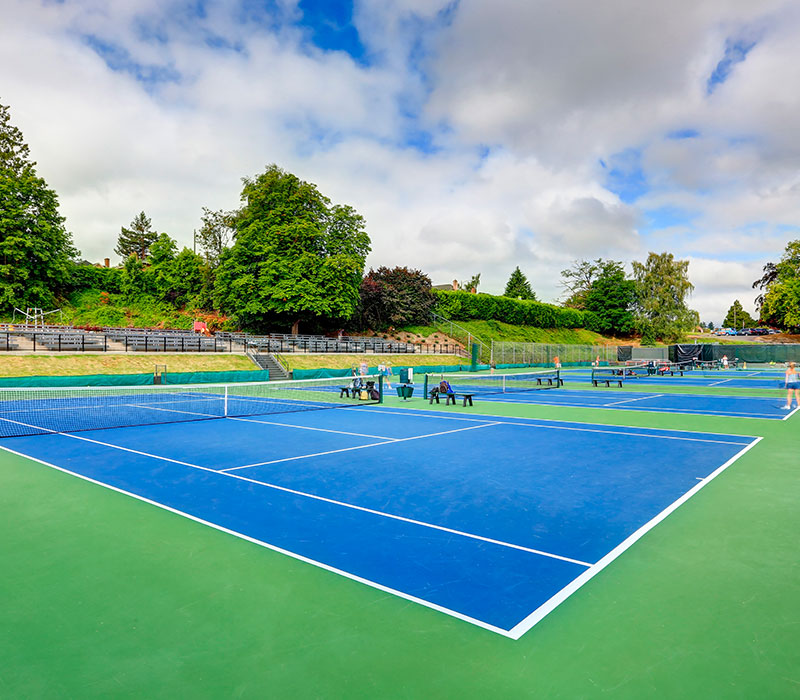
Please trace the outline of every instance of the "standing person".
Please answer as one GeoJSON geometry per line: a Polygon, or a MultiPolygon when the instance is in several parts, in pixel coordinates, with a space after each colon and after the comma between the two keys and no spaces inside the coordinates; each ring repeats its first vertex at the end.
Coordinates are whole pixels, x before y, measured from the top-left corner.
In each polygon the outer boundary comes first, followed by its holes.
{"type": "Polygon", "coordinates": [[[384,377],[384,384],[387,388],[391,390],[390,376],[392,375],[391,362],[386,362],[383,366],[382,373],[384,377]]]}
{"type": "Polygon", "coordinates": [[[722,359],[721,360],[722,369],[728,369],[728,359],[726,355],[723,355],[722,359]]]}
{"type": "Polygon", "coordinates": [[[554,365],[556,369],[560,369],[561,367],[560,357],[557,355],[553,357],[553,359],[554,365]]]}
{"type": "Polygon", "coordinates": [[[788,411],[791,407],[792,391],[794,391],[796,405],[800,408],[800,378],[798,375],[794,361],[788,363],[785,375],[785,383],[787,390],[787,400],[786,404],[783,408],[788,411]]]}

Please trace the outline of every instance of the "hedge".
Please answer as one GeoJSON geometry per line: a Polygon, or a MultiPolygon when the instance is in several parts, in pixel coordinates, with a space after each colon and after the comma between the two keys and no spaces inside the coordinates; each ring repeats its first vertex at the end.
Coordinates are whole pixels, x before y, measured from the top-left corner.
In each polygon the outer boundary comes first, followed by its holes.
{"type": "Polygon", "coordinates": [[[574,309],[560,307],[540,302],[486,294],[475,294],[463,291],[452,291],[434,290],[437,297],[436,313],[453,320],[496,320],[515,325],[524,325],[541,328],[584,328],[593,324],[593,314],[574,309]]]}

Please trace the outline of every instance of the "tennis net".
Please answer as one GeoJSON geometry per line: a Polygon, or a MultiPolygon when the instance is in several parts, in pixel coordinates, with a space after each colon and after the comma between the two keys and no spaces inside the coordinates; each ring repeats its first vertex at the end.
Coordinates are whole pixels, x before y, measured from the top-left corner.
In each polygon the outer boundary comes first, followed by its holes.
{"type": "Polygon", "coordinates": [[[556,388],[563,385],[559,369],[511,374],[498,374],[465,376],[425,375],[424,389],[426,398],[429,394],[430,390],[438,386],[442,380],[446,380],[456,393],[489,394],[509,393],[556,388]]]}
{"type": "Polygon", "coordinates": [[[252,416],[380,403],[382,399],[382,382],[380,377],[361,377],[360,387],[354,389],[352,378],[315,379],[233,384],[58,388],[0,388],[0,438],[66,432],[72,432],[141,425],[193,421],[217,418],[252,416]]]}

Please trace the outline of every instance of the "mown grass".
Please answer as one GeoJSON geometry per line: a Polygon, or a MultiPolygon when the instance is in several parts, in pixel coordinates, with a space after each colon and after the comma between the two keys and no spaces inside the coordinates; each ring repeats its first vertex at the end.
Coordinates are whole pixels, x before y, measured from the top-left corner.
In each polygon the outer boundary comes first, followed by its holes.
{"type": "Polygon", "coordinates": [[[290,370],[323,368],[330,369],[347,369],[358,365],[362,362],[366,362],[370,367],[387,363],[393,366],[405,366],[448,365],[469,364],[469,359],[452,355],[426,354],[295,354],[282,354],[277,357],[282,365],[290,370]]]}
{"type": "MultiPolygon", "coordinates": [[[[472,320],[474,321],[458,321],[456,324],[483,342],[495,341],[590,345],[627,344],[631,342],[628,338],[609,338],[585,329],[546,329],[527,326],[518,326],[498,321],[472,320]]],[[[398,333],[408,333],[426,338],[437,335],[444,337],[450,330],[449,324],[443,323],[439,325],[405,326],[398,333]]],[[[460,341],[466,339],[465,333],[454,327],[452,336],[460,341]]]]}
{"type": "Polygon", "coordinates": [[[0,360],[0,376],[70,376],[94,374],[128,374],[150,372],[154,370],[155,365],[166,365],[169,371],[176,372],[253,370],[257,369],[250,359],[243,355],[226,354],[208,355],[172,353],[160,353],[156,354],[81,354],[57,355],[41,354],[19,355],[1,355],[0,360]]]}

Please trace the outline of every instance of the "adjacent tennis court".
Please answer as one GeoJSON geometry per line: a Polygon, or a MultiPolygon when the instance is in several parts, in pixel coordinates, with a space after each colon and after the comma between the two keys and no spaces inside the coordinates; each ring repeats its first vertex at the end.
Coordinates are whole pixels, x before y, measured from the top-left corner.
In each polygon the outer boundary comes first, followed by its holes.
{"type": "MultiPolygon", "coordinates": [[[[460,375],[448,377],[444,375],[429,375],[425,377],[424,394],[429,397],[431,391],[438,393],[438,383],[444,379],[452,390],[451,395],[453,400],[466,395],[480,401],[637,411],[784,420],[791,416],[797,409],[785,410],[785,392],[769,397],[736,396],[682,393],[632,392],[617,388],[590,388],[591,375],[581,373],[579,381],[573,374],[552,370],[539,370],[512,374],[460,375]]],[[[652,382],[666,385],[673,378],[659,377],[652,382]]],[[[628,384],[646,383],[647,379],[629,379],[628,384]]],[[[772,388],[778,387],[773,381],[772,388]]]]}

